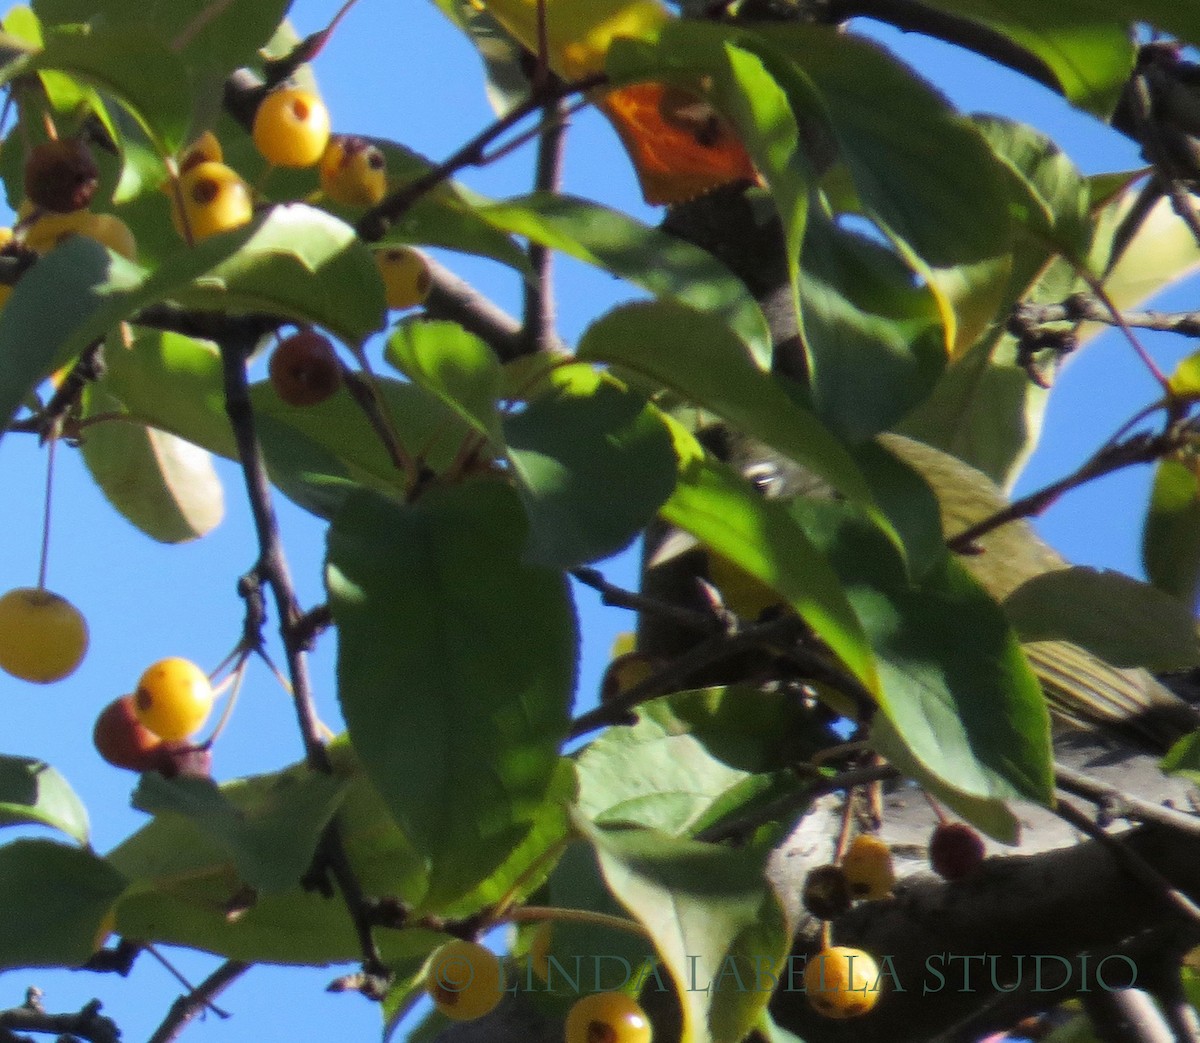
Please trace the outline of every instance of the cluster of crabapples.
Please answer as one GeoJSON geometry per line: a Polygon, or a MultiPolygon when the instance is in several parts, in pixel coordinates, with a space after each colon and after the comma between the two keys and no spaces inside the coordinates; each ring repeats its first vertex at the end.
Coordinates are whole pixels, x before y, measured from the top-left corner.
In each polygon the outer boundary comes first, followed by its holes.
{"type": "MultiPolygon", "coordinates": [[[[491,1012],[498,1004],[504,993],[504,969],[499,958],[490,950],[476,942],[453,940],[442,945],[430,957],[425,976],[425,988],[439,1013],[455,1021],[475,1020],[491,1012]]],[[[610,991],[584,995],[573,1004],[567,1014],[564,1031],[564,1043],[651,1043],[652,1033],[650,1022],[639,1004],[625,993],[610,991]]],[[[536,973],[546,977],[537,967],[546,965],[549,925],[544,923],[536,934],[529,955],[536,973]]]]}
{"type": "MultiPolygon", "coordinates": [[[[251,135],[258,152],[273,167],[317,169],[320,185],[319,201],[350,208],[371,207],[381,202],[389,189],[384,151],[363,137],[331,133],[330,113],[315,92],[284,84],[266,93],[256,109],[251,135]]],[[[15,229],[0,229],[0,251],[44,254],[73,234],[91,238],[130,260],[137,260],[137,243],[129,227],[115,215],[90,210],[101,177],[90,147],[81,135],[44,141],[28,149],[24,169],[25,199],[15,229]]],[[[221,143],[211,131],[206,131],[168,165],[172,176],[162,188],[169,201],[172,224],[189,245],[244,226],[254,217],[256,202],[254,189],[225,161],[221,143]]],[[[335,392],[341,381],[332,346],[322,335],[306,331],[278,345],[285,358],[272,369],[272,382],[283,399],[292,405],[312,405],[335,392]],[[325,339],[325,349],[313,348],[317,338],[325,339]]],[[[419,251],[392,244],[374,250],[389,309],[401,310],[418,306],[428,297],[432,282],[427,263],[419,251]]],[[[8,298],[13,286],[0,283],[0,305],[8,298]]]]}
{"type": "MultiPolygon", "coordinates": [[[[155,770],[169,776],[180,774],[208,774],[209,752],[188,742],[209,718],[215,695],[207,674],[189,660],[175,657],[156,662],[143,673],[133,694],[118,698],[101,712],[94,727],[94,742],[101,756],[112,765],[140,772],[155,770]]],[[[67,678],[80,664],[88,647],[88,628],[83,614],[66,599],[43,588],[15,588],[0,597],[0,668],[16,678],[45,685],[67,678]]]]}
{"type": "MultiPolygon", "coordinates": [[[[801,899],[806,910],[821,921],[832,921],[848,911],[855,900],[876,901],[890,897],[896,880],[891,850],[886,842],[872,834],[860,834],[849,844],[839,864],[820,865],[807,873],[801,899]]],[[[831,1019],[848,1019],[867,1013],[878,1002],[880,977],[877,961],[863,949],[827,945],[808,960],[805,971],[805,984],[808,1000],[817,1012],[831,1019]]],[[[967,823],[942,820],[930,836],[928,851],[931,868],[946,881],[961,880],[975,871],[984,861],[985,849],[981,836],[967,823]]]]}

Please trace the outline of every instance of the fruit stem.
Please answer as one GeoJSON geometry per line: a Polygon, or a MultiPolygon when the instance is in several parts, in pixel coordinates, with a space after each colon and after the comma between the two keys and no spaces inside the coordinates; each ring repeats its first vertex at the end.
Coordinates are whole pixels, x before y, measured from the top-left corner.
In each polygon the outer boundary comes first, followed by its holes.
{"type": "Polygon", "coordinates": [[[56,125],[52,116],[49,111],[43,110],[42,115],[44,129],[49,140],[54,141],[58,141],[58,133],[56,125]]]}
{"type": "Polygon", "coordinates": [[[43,509],[43,522],[37,585],[38,589],[45,589],[48,561],[52,513],[53,481],[55,454],[57,442],[57,437],[53,435],[48,439],[48,454],[43,509]]]}

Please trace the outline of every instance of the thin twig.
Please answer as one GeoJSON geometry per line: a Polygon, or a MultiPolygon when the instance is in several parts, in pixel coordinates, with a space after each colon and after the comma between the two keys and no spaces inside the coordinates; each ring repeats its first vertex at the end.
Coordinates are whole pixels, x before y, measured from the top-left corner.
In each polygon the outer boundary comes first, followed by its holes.
{"type": "MultiPolygon", "coordinates": [[[[232,425],[245,480],[259,546],[259,559],[253,573],[271,587],[284,646],[293,702],[304,743],[308,765],[314,770],[327,774],[332,770],[311,688],[306,650],[312,632],[298,629],[302,618],[281,540],[249,392],[245,361],[257,338],[255,327],[242,325],[232,319],[225,319],[220,335],[214,337],[222,355],[227,413],[232,425]]],[[[318,851],[316,871],[328,870],[340,890],[360,938],[364,971],[377,975],[383,964],[370,930],[370,915],[360,884],[346,856],[336,815],[325,828],[318,851]]]]}
{"type": "Polygon", "coordinates": [[[1055,814],[1073,827],[1108,848],[1133,876],[1152,891],[1157,893],[1193,924],[1200,924],[1200,908],[1148,862],[1122,842],[1120,838],[1112,836],[1080,811],[1070,802],[1059,799],[1053,809],[1055,814]]]}
{"type": "Polygon", "coordinates": [[[698,632],[711,633],[722,630],[722,625],[718,618],[710,613],[686,608],[675,603],[622,588],[610,583],[598,570],[588,567],[571,569],[570,574],[574,579],[598,592],[603,606],[623,608],[645,614],[652,614],[698,632]]]}
{"type": "MultiPolygon", "coordinates": [[[[526,249],[533,277],[524,283],[523,339],[528,353],[547,350],[554,340],[554,300],[552,276],[553,251],[541,243],[531,241],[526,249]]],[[[542,129],[539,138],[534,187],[537,192],[556,192],[560,187],[566,129],[562,97],[553,97],[544,104],[542,129]]],[[[550,73],[539,64],[540,77],[535,93],[543,93],[549,84],[556,82],[550,73]]]]}
{"type": "MultiPolygon", "coordinates": [[[[1014,319],[1029,327],[1065,322],[1093,322],[1112,325],[1112,315],[1091,294],[1079,293],[1055,304],[1020,303],[1014,310],[1014,319]]],[[[1200,338],[1200,311],[1176,312],[1135,311],[1122,313],[1125,323],[1128,327],[1200,338]]]]}
{"type": "Polygon", "coordinates": [[[1182,436],[1173,429],[1157,435],[1138,434],[1124,441],[1105,446],[1071,474],[1019,499],[947,540],[948,548],[957,553],[973,553],[978,540],[992,531],[1010,522],[1040,514],[1066,492],[1099,478],[1134,465],[1153,462],[1170,454],[1182,444],[1182,436]]]}
{"type": "Polygon", "coordinates": [[[551,101],[587,91],[608,82],[605,74],[596,74],[577,81],[554,85],[542,96],[530,96],[472,138],[443,162],[394,191],[361,218],[357,225],[358,234],[366,242],[380,241],[394,223],[420,198],[464,168],[481,164],[485,159],[487,146],[551,101]]]}
{"type": "Polygon", "coordinates": [[[251,965],[240,961],[228,960],[223,963],[196,988],[176,999],[165,1018],[150,1038],[148,1043],[171,1043],[179,1036],[189,1023],[199,1016],[207,1009],[216,1009],[212,1004],[221,993],[249,969],[251,965]]]}
{"type": "Polygon", "coordinates": [[[1060,763],[1055,764],[1056,785],[1064,791],[1091,801],[1111,816],[1139,822],[1152,823],[1174,830],[1200,836],[1200,818],[1176,809],[1154,803],[1124,792],[1060,763]]]}

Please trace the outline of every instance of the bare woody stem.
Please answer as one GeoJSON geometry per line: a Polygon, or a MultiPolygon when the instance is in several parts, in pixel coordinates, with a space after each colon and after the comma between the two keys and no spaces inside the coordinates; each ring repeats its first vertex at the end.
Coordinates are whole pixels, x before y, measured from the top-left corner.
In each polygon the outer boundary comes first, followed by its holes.
{"type": "Polygon", "coordinates": [[[191,992],[179,997],[172,1006],[163,1021],[150,1038],[148,1043],[172,1043],[195,1018],[211,1007],[212,1003],[220,994],[249,969],[250,964],[233,960],[229,960],[223,963],[191,992]]]}
{"type": "MultiPolygon", "coordinates": [[[[308,620],[300,611],[273,508],[270,485],[256,427],[246,371],[246,360],[260,332],[253,322],[217,318],[221,329],[212,336],[220,348],[223,366],[226,408],[233,428],[259,545],[259,559],[254,571],[258,579],[270,586],[279,618],[293,700],[305,748],[307,763],[313,770],[328,774],[331,768],[313,698],[307,660],[307,647],[313,635],[308,620]]],[[[347,859],[337,817],[326,827],[317,852],[317,873],[329,872],[339,888],[360,939],[365,970],[371,974],[383,974],[383,964],[371,932],[371,916],[361,887],[347,859]]]]}
{"type": "Polygon", "coordinates": [[[601,86],[607,79],[602,73],[578,81],[553,85],[544,94],[532,95],[472,138],[448,158],[419,177],[401,186],[361,218],[357,226],[358,235],[367,242],[378,241],[409,208],[427,193],[465,167],[481,165],[487,160],[487,147],[525,119],[554,101],[601,86]]]}
{"type": "Polygon", "coordinates": [[[1103,448],[1072,473],[1012,503],[947,540],[948,549],[960,553],[973,553],[977,539],[1010,522],[1038,515],[1065,493],[1098,478],[1133,465],[1153,462],[1166,456],[1181,446],[1183,437],[1172,429],[1157,435],[1141,434],[1103,448]]]}

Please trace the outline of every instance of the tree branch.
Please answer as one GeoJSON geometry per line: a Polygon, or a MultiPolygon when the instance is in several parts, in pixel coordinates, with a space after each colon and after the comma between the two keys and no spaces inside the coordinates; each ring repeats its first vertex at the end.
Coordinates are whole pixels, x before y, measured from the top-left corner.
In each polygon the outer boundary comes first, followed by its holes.
{"type": "Polygon", "coordinates": [[[448,158],[425,173],[401,186],[365,214],[357,224],[357,232],[364,241],[373,242],[382,239],[393,224],[421,197],[466,167],[481,165],[487,161],[487,148],[504,134],[550,102],[590,90],[605,83],[607,79],[603,74],[595,74],[579,81],[549,85],[544,94],[531,95],[469,140],[448,158]]]}
{"type": "Polygon", "coordinates": [[[223,963],[191,992],[176,999],[163,1021],[149,1039],[148,1043],[172,1043],[194,1019],[210,1008],[217,997],[250,968],[250,964],[233,960],[228,960],[223,963]]]}
{"type": "Polygon", "coordinates": [[[908,0],[829,0],[825,16],[828,21],[840,22],[855,17],[864,17],[884,22],[906,32],[914,32],[971,50],[1034,80],[1061,95],[1064,90],[1050,67],[1034,54],[1017,45],[1013,40],[983,24],[908,0]]]}
{"type": "MultiPolygon", "coordinates": [[[[226,407],[234,431],[259,545],[259,559],[254,573],[271,587],[284,646],[294,704],[310,769],[328,774],[331,768],[312,694],[306,650],[312,634],[298,604],[278,528],[266,468],[258,438],[246,371],[246,359],[257,338],[256,330],[233,319],[217,317],[213,338],[220,348],[223,365],[226,407]]],[[[347,860],[336,815],[325,829],[318,852],[318,865],[332,875],[340,890],[360,938],[365,971],[374,975],[384,966],[370,930],[370,916],[360,884],[347,860]]]]}
{"type": "Polygon", "coordinates": [[[41,989],[31,988],[27,990],[25,1004],[0,1012],[0,1043],[27,1043],[28,1038],[17,1034],[23,1032],[34,1032],[73,1037],[95,1043],[119,1043],[120,1032],[115,1022],[99,1014],[102,1005],[99,1000],[92,1000],[74,1014],[50,1014],[45,1011],[41,1002],[41,989]]]}
{"type": "MultiPolygon", "coordinates": [[[[527,252],[533,277],[524,283],[524,303],[522,337],[526,354],[546,350],[554,343],[554,301],[552,275],[553,252],[547,247],[537,242],[530,242],[527,252]]],[[[560,186],[566,129],[563,97],[550,97],[542,108],[543,123],[539,138],[534,187],[536,192],[556,192],[560,186]]],[[[549,72],[537,87],[543,92],[548,83],[561,84],[549,72]]]]}

